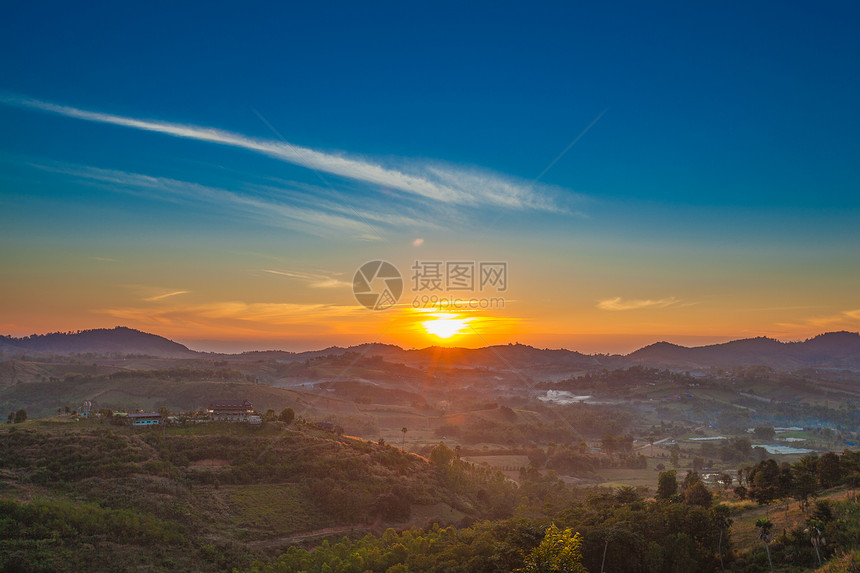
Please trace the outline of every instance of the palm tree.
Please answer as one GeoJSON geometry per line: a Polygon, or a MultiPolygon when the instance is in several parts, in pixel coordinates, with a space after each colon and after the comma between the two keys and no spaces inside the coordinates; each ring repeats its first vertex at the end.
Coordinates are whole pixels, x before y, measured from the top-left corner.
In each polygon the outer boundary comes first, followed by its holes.
{"type": "MultiPolygon", "coordinates": [[[[606,532],[605,543],[601,562],[601,566],[600,573],[604,573],[605,559],[607,550],[609,542],[615,538],[618,531],[618,527],[612,527],[606,532]]],[[[617,524],[620,526],[621,524],[617,524]]]]}
{"type": "Polygon", "coordinates": [[[405,449],[405,439],[407,431],[407,429],[406,427],[402,427],[401,431],[403,434],[402,449],[405,449]]]}
{"type": "Polygon", "coordinates": [[[811,542],[815,550],[818,562],[820,567],[822,563],[819,550],[819,546],[825,545],[826,540],[822,531],[824,525],[821,521],[814,519],[808,519],[808,527],[805,531],[811,535],[811,542]]]}
{"type": "Polygon", "coordinates": [[[771,533],[771,529],[773,526],[772,522],[765,517],[757,520],[755,526],[761,530],[758,537],[765,545],[771,572],[773,572],[773,567],[769,550],[769,543],[772,538],[771,533]]]}
{"type": "Polygon", "coordinates": [[[721,565],[721,569],[725,570],[722,554],[722,540],[724,529],[726,533],[733,523],[728,506],[721,504],[716,506],[712,510],[712,512],[715,522],[719,528],[718,552],[721,565]]]}

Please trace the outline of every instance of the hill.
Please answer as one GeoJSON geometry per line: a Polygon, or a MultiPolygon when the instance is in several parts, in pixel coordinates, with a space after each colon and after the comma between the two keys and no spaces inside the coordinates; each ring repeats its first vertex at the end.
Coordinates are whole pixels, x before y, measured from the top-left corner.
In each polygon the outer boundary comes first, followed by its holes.
{"type": "Polygon", "coordinates": [[[183,345],[159,336],[124,327],[110,329],[85,330],[73,333],[55,333],[17,338],[0,336],[0,359],[28,355],[118,354],[171,358],[219,358],[243,362],[269,362],[292,363],[339,356],[378,357],[391,364],[402,364],[425,370],[476,368],[519,373],[531,378],[553,378],[573,372],[626,367],[639,364],[681,369],[762,365],[784,370],[802,368],[828,368],[860,370],[860,334],[842,331],[822,334],[802,342],[784,342],[764,337],[736,340],[724,343],[697,347],[687,347],[665,342],[651,344],[627,355],[588,355],[565,349],[541,349],[521,344],[496,345],[476,349],[434,346],[421,349],[405,349],[389,344],[369,343],[348,347],[335,346],[315,351],[295,352],[276,350],[247,352],[233,355],[196,352],[183,345]]]}
{"type": "Polygon", "coordinates": [[[802,342],[782,342],[764,337],[760,337],[692,348],[661,342],[650,345],[629,354],[626,358],[634,363],[688,368],[762,365],[785,370],[799,368],[825,368],[860,369],[860,334],[842,331],[822,334],[802,342]]]}
{"type": "Polygon", "coordinates": [[[114,353],[146,355],[177,358],[195,356],[197,353],[180,344],[159,336],[124,327],[117,327],[113,329],[98,329],[64,333],[37,334],[20,338],[8,337],[0,338],[0,350],[6,356],[15,356],[25,354],[54,355],[85,354],[83,353],[106,354],[114,353]]]}
{"type": "Polygon", "coordinates": [[[290,546],[337,534],[383,532],[386,527],[422,526],[510,516],[514,503],[514,486],[491,471],[456,462],[442,470],[420,457],[389,446],[348,438],[299,422],[288,428],[277,422],[256,430],[240,424],[216,423],[142,430],[96,422],[57,418],[0,428],[0,560],[5,570],[26,571],[138,570],[155,571],[221,571],[250,565],[253,560],[273,557],[290,546]]]}

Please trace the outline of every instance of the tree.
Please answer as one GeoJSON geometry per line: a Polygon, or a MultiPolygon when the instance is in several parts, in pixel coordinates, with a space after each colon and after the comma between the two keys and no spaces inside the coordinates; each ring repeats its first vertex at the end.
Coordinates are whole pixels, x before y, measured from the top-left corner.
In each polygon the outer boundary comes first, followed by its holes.
{"type": "Polygon", "coordinates": [[[527,456],[531,465],[538,469],[544,466],[548,458],[548,456],[546,452],[540,448],[535,447],[531,449],[527,452],[527,456]]]}
{"type": "Polygon", "coordinates": [[[10,414],[8,415],[6,423],[8,424],[12,424],[14,422],[15,418],[15,412],[10,412],[10,414]]]}
{"type": "Polygon", "coordinates": [[[679,459],[680,453],[679,449],[677,445],[670,446],[670,461],[673,467],[677,469],[679,465],[679,459]]]}
{"type": "Polygon", "coordinates": [[[773,566],[769,551],[769,544],[772,538],[771,531],[773,524],[766,518],[761,518],[756,521],[755,525],[760,531],[758,537],[765,545],[769,564],[772,572],[773,572],[773,566]]]}
{"type": "Polygon", "coordinates": [[[813,518],[806,521],[809,528],[805,531],[810,534],[810,540],[815,550],[819,568],[822,564],[821,555],[820,557],[819,547],[826,545],[826,540],[824,534],[825,524],[819,520],[813,518]]]}
{"type": "Polygon", "coordinates": [[[754,498],[759,504],[768,504],[779,496],[779,467],[774,459],[769,459],[761,462],[749,470],[748,475],[748,481],[751,487],[750,496],[754,498]]]}
{"type": "Polygon", "coordinates": [[[295,417],[295,414],[292,408],[288,407],[283,409],[279,416],[279,420],[286,425],[290,425],[293,421],[295,417]]]}
{"type": "Polygon", "coordinates": [[[675,469],[661,472],[658,477],[658,484],[656,494],[656,500],[665,501],[670,499],[677,494],[678,486],[675,469]]]}
{"type": "Polygon", "coordinates": [[[610,433],[606,433],[601,440],[601,448],[604,453],[611,454],[617,450],[618,444],[616,436],[610,433]]]}
{"type": "Polygon", "coordinates": [[[433,448],[431,451],[429,459],[432,464],[439,467],[447,467],[451,462],[454,456],[454,452],[443,443],[445,442],[440,442],[440,444],[433,448]]]}
{"type": "Polygon", "coordinates": [[[696,505],[707,508],[711,506],[713,499],[712,495],[703,483],[699,480],[692,484],[692,485],[685,489],[684,496],[685,502],[689,505],[696,505]]]}
{"type": "Polygon", "coordinates": [[[15,412],[14,419],[14,423],[21,423],[26,421],[27,419],[27,414],[26,410],[22,409],[19,409],[19,410],[15,412]]]}
{"type": "Polygon", "coordinates": [[[838,457],[834,452],[829,452],[818,458],[817,469],[819,482],[823,489],[828,489],[835,486],[841,477],[842,472],[840,462],[838,457]]]}
{"type": "Polygon", "coordinates": [[[621,504],[629,504],[641,501],[641,497],[633,486],[625,485],[618,488],[615,493],[615,500],[621,504]]]}
{"type": "Polygon", "coordinates": [[[698,482],[701,482],[701,479],[698,473],[694,471],[688,471],[681,485],[681,492],[684,493],[693,485],[698,482]]]}
{"type": "Polygon", "coordinates": [[[724,569],[722,550],[723,531],[728,532],[734,520],[730,517],[731,513],[731,509],[722,503],[712,508],[712,515],[714,522],[718,527],[720,532],[718,543],[718,551],[721,565],[721,569],[724,569]]]}
{"type": "Polygon", "coordinates": [[[761,426],[753,428],[753,434],[756,438],[761,441],[772,441],[775,437],[775,431],[773,427],[761,426]]]}
{"type": "Polygon", "coordinates": [[[833,510],[833,506],[830,500],[820,500],[815,503],[815,507],[811,515],[811,518],[817,520],[826,525],[835,519],[835,516],[833,510]]]}
{"type": "Polygon", "coordinates": [[[817,469],[818,458],[814,455],[807,455],[802,458],[792,466],[793,478],[791,495],[800,503],[801,507],[805,512],[808,508],[809,498],[815,495],[818,486],[817,469]]]}
{"type": "Polygon", "coordinates": [[[405,449],[405,443],[406,435],[408,430],[407,427],[402,427],[401,431],[403,434],[402,448],[400,449],[405,449]]]}
{"type": "Polygon", "coordinates": [[[526,556],[524,567],[516,571],[523,573],[588,573],[581,563],[582,557],[582,539],[579,533],[574,533],[570,528],[560,531],[554,523],[546,529],[545,536],[541,543],[526,556]]]}
{"type": "Polygon", "coordinates": [[[264,418],[265,422],[272,422],[276,420],[277,418],[276,414],[274,409],[270,408],[266,411],[264,418]]]}
{"type": "Polygon", "coordinates": [[[850,490],[850,499],[856,499],[856,490],[860,485],[860,473],[854,472],[845,477],[845,482],[850,490]]]}

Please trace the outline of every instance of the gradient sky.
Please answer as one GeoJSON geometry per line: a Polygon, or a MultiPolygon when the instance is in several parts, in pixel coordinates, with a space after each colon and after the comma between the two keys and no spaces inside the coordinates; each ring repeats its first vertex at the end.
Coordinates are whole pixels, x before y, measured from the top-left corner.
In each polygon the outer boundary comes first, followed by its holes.
{"type": "Polygon", "coordinates": [[[202,3],[198,6],[16,3],[5,7],[0,24],[0,274],[0,333],[15,335],[126,325],[179,340],[196,349],[311,348],[378,340],[416,348],[439,343],[471,346],[515,342],[588,351],[624,352],[657,340],[696,344],[763,335],[794,341],[827,331],[860,328],[860,4],[636,3],[584,4],[424,3],[202,3]],[[507,261],[509,282],[504,307],[460,314],[465,333],[443,341],[427,333],[414,309],[409,269],[415,261],[507,261]],[[375,313],[358,305],[351,291],[353,274],[363,262],[380,259],[393,262],[407,281],[399,306],[375,313]]]}

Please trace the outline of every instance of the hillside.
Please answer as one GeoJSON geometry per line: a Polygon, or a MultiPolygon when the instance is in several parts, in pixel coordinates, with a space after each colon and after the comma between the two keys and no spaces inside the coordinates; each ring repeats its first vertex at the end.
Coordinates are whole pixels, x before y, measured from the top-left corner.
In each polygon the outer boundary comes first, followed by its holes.
{"type": "Polygon", "coordinates": [[[481,518],[507,517],[513,509],[513,486],[490,472],[462,464],[442,473],[422,458],[387,446],[344,437],[299,423],[286,429],[278,422],[253,431],[245,425],[218,423],[155,430],[133,430],[128,427],[58,418],[0,428],[0,538],[0,562],[8,569],[32,571],[131,570],[177,570],[218,571],[247,565],[254,559],[270,557],[292,545],[339,533],[383,532],[386,527],[454,523],[481,518]]]}
{"type": "Polygon", "coordinates": [[[9,337],[0,338],[0,349],[6,356],[14,356],[24,354],[52,354],[63,355],[83,353],[106,354],[113,353],[146,355],[178,358],[195,356],[195,352],[180,344],[159,336],[124,327],[117,327],[113,329],[100,329],[79,331],[74,333],[54,333],[17,338],[9,337]]]}
{"type": "Polygon", "coordinates": [[[780,369],[817,368],[860,369],[860,333],[834,332],[822,334],[802,342],[783,342],[763,337],[732,341],[720,344],[692,348],[661,342],[647,346],[628,355],[626,359],[632,363],[690,368],[762,365],[780,369]]]}
{"type": "Polygon", "coordinates": [[[802,342],[783,342],[763,337],[739,340],[697,347],[687,347],[666,342],[657,342],[625,355],[587,355],[568,349],[540,349],[520,344],[497,345],[474,349],[438,346],[406,350],[394,345],[373,343],[295,353],[279,350],[259,351],[230,355],[195,352],[180,344],[159,336],[123,327],[65,333],[56,333],[18,338],[0,336],[0,360],[25,354],[48,355],[96,354],[100,355],[115,354],[175,358],[193,358],[216,357],[245,363],[258,361],[292,363],[339,356],[378,357],[391,364],[402,364],[421,369],[473,369],[477,368],[524,373],[530,377],[554,377],[572,372],[625,367],[639,364],[682,369],[760,365],[783,369],[814,368],[860,369],[860,333],[842,332],[825,333],[802,342]]]}

